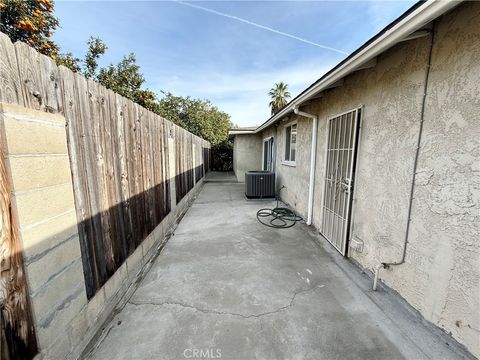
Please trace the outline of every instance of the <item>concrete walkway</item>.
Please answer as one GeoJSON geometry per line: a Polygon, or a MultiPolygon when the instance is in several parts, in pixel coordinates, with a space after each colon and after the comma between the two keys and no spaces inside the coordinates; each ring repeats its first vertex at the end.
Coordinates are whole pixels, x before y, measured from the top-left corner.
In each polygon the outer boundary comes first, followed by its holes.
{"type": "Polygon", "coordinates": [[[106,327],[88,357],[92,359],[242,359],[425,359],[449,359],[460,358],[444,342],[441,336],[434,335],[413,315],[384,292],[372,294],[368,289],[371,283],[345,260],[329,250],[322,240],[302,223],[290,229],[276,230],[260,225],[255,216],[257,210],[273,203],[246,201],[243,196],[243,185],[231,183],[207,183],[156,261],[128,302],[106,327]]]}
{"type": "Polygon", "coordinates": [[[228,182],[232,183],[233,182],[237,182],[237,179],[233,171],[223,172],[212,171],[207,173],[205,178],[205,182],[228,182]]]}

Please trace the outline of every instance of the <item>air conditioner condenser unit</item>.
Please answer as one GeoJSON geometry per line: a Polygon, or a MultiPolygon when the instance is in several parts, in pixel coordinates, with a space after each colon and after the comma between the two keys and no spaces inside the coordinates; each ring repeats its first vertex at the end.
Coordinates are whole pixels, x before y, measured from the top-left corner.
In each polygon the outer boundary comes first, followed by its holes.
{"type": "Polygon", "coordinates": [[[247,198],[275,198],[275,173],[268,171],[248,171],[245,175],[245,194],[247,198]]]}

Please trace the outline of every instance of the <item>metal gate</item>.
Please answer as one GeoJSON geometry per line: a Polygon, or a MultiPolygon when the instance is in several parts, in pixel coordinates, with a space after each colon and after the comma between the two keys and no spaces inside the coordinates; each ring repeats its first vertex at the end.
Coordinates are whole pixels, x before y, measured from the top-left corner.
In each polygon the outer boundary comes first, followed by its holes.
{"type": "Polygon", "coordinates": [[[323,217],[321,231],[323,235],[338,251],[344,255],[346,254],[349,227],[351,203],[351,197],[353,190],[353,181],[355,157],[356,153],[357,135],[358,124],[360,116],[360,109],[356,109],[329,119],[328,126],[328,135],[324,194],[323,209],[323,217]]]}

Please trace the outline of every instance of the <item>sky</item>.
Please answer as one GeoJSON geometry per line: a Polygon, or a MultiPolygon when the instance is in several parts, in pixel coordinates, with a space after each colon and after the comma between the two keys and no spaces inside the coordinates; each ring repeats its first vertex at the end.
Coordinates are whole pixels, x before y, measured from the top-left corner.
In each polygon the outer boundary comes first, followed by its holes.
{"type": "Polygon", "coordinates": [[[230,114],[232,122],[240,127],[262,124],[270,115],[268,92],[276,82],[286,82],[293,97],[298,94],[416,2],[411,0],[394,1],[177,1],[78,1],[56,0],[55,13],[61,25],[52,38],[60,45],[63,52],[71,51],[78,57],[83,57],[86,50],[86,41],[91,35],[100,37],[108,46],[108,51],[99,62],[101,66],[119,62],[124,55],[134,52],[146,80],[145,87],[155,91],[160,98],[163,91],[179,95],[210,100],[218,108],[230,114]]]}

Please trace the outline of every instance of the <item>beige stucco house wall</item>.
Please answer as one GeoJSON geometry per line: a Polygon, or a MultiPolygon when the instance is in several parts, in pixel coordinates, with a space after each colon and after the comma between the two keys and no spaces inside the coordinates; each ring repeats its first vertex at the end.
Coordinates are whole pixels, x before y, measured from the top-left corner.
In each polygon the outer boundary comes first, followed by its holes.
{"type": "Polygon", "coordinates": [[[245,172],[252,170],[262,170],[262,160],[260,155],[262,152],[262,138],[260,134],[239,134],[234,137],[233,158],[233,168],[238,182],[245,182],[245,172]]]}
{"type": "MultiPolygon", "coordinates": [[[[435,20],[431,62],[424,115],[424,125],[418,162],[406,262],[402,265],[381,270],[380,277],[385,284],[395,290],[428,320],[450,334],[476,356],[480,356],[480,243],[479,239],[480,209],[480,124],[478,118],[480,111],[480,2],[466,2],[435,20]]],[[[342,86],[324,91],[323,96],[312,101],[300,109],[318,116],[316,179],[314,189],[313,226],[321,228],[326,155],[327,121],[330,117],[358,107],[362,110],[350,236],[363,242],[363,252],[349,249],[348,256],[368,271],[381,262],[400,261],[405,237],[409,199],[431,39],[427,36],[397,44],[377,57],[375,66],[345,76],[342,86]]],[[[277,189],[285,185],[280,197],[305,218],[307,214],[312,120],[291,114],[259,134],[261,139],[274,134],[277,147],[276,163],[277,189]],[[283,164],[285,140],[284,128],[294,121],[298,123],[296,166],[283,164]]],[[[256,155],[261,158],[261,148],[256,155]]]]}

